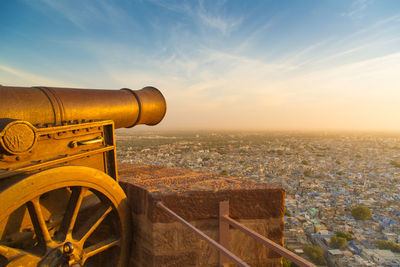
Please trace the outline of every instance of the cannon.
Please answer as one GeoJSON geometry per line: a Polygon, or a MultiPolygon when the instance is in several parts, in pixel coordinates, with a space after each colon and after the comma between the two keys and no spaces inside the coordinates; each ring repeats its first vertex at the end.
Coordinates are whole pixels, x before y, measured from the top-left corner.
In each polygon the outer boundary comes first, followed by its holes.
{"type": "Polygon", "coordinates": [[[155,125],[162,120],[166,112],[166,102],[160,91],[153,87],[146,87],[140,90],[132,90],[125,88],[118,90],[77,89],[44,87],[9,87],[0,85],[0,266],[126,266],[129,253],[130,231],[130,213],[125,194],[119,185],[116,160],[115,128],[130,127],[140,124],[155,125]]]}

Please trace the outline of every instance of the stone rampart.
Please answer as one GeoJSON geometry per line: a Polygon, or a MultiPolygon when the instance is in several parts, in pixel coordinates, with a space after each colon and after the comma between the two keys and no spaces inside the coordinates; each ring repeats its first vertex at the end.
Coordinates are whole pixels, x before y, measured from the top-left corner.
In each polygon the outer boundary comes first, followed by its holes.
{"type": "MultiPolygon", "coordinates": [[[[127,195],[132,210],[133,242],[130,262],[130,266],[218,266],[218,252],[208,244],[156,206],[157,201],[161,201],[170,209],[212,238],[218,242],[218,217],[220,201],[229,200],[230,204],[230,217],[283,246],[283,237],[284,189],[267,184],[216,174],[196,172],[185,169],[145,165],[119,164],[120,183],[127,195]]],[[[256,241],[235,229],[230,228],[230,250],[235,254],[252,266],[281,266],[281,257],[256,241]]]]}

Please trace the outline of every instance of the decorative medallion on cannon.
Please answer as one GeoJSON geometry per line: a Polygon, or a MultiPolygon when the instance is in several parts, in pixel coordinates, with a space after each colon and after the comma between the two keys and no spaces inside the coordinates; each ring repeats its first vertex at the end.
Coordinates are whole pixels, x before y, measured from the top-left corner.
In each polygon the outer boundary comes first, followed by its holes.
{"type": "Polygon", "coordinates": [[[129,89],[113,90],[95,90],[40,87],[8,87],[0,85],[0,266],[126,266],[129,249],[130,234],[129,209],[125,195],[118,183],[114,128],[129,127],[140,124],[155,125],[161,121],[166,111],[166,102],[162,95],[156,88],[150,87],[135,91],[129,89]]]}

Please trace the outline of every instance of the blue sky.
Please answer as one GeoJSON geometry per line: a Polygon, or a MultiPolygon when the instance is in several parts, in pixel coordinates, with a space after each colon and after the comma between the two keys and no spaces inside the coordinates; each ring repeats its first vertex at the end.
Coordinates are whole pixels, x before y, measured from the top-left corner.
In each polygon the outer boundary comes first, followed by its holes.
{"type": "Polygon", "coordinates": [[[283,129],[400,130],[400,1],[357,0],[329,1],[150,1],[84,1],[16,0],[12,1],[0,1],[0,84],[27,86],[41,85],[67,87],[118,89],[124,87],[139,89],[147,85],[158,87],[166,97],[168,105],[167,117],[156,129],[283,129]]]}

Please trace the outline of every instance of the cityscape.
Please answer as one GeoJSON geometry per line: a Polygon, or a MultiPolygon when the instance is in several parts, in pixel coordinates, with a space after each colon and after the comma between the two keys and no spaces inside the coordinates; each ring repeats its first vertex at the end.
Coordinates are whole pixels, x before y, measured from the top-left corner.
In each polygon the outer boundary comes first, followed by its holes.
{"type": "Polygon", "coordinates": [[[319,265],[338,266],[400,266],[400,136],[395,134],[366,133],[258,132],[191,132],[117,132],[117,161],[124,163],[147,164],[190,169],[195,171],[208,172],[264,182],[284,187],[286,191],[285,224],[284,240],[285,246],[301,256],[313,261],[319,265]],[[322,256],[319,260],[310,258],[310,247],[319,250],[322,256]],[[356,218],[355,209],[361,208],[370,212],[363,218],[356,218]]]}
{"type": "MultiPolygon", "coordinates": [[[[400,0],[266,1],[147,0],[143,1],[16,0],[1,1],[0,46],[0,266],[20,265],[123,266],[126,259],[129,266],[206,266],[224,265],[225,258],[196,238],[194,244],[179,227],[157,215],[161,204],[168,204],[161,191],[142,188],[141,184],[156,185],[167,190],[169,184],[184,182],[188,192],[168,191],[167,197],[178,197],[197,213],[199,203],[210,208],[206,215],[190,222],[201,221],[204,233],[221,234],[218,242],[228,247],[223,235],[238,236],[230,239],[233,254],[244,251],[240,258],[252,266],[272,266],[295,267],[299,257],[318,266],[400,266],[400,85],[400,0]],[[254,231],[277,243],[284,253],[279,253],[267,245],[260,250],[246,244],[247,237],[217,222],[227,210],[254,231]],[[238,182],[247,196],[242,199],[239,190],[221,186],[211,188],[214,177],[217,184],[238,182]],[[255,210],[251,216],[235,216],[235,208],[246,211],[255,210]],[[147,198],[137,201],[135,192],[142,189],[147,198]],[[220,203],[227,200],[231,203],[228,209],[216,209],[220,203]],[[75,168],[83,175],[61,175],[75,168]],[[278,201],[272,190],[279,191],[279,205],[272,201],[278,201]],[[129,214],[141,219],[129,222],[129,214]],[[99,176],[87,167],[104,172],[99,176]],[[193,179],[210,186],[197,186],[193,179]]],[[[170,210],[184,205],[170,200],[170,210]]]]}

